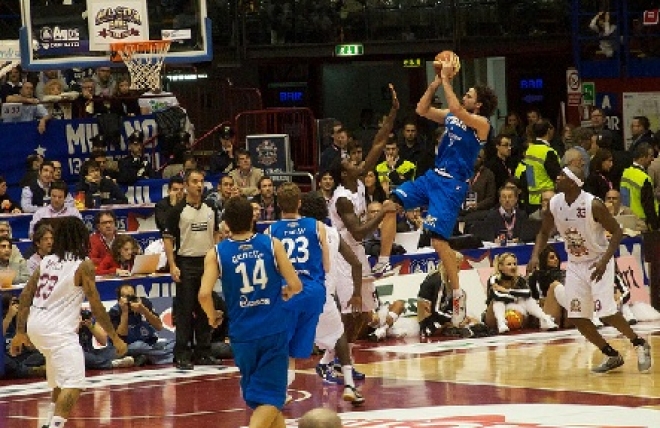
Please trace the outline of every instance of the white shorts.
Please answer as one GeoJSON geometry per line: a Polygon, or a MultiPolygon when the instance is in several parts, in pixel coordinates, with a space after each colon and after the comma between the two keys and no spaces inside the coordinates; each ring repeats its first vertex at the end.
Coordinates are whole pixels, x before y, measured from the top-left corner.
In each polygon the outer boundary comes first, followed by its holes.
{"type": "Polygon", "coordinates": [[[610,260],[601,280],[597,282],[593,282],[590,277],[593,271],[591,267],[598,259],[585,262],[579,262],[569,261],[566,266],[566,274],[565,289],[568,318],[581,318],[592,319],[594,315],[600,318],[614,315],[617,311],[617,307],[614,296],[614,287],[615,267],[613,258],[610,260]]]}
{"type": "Polygon", "coordinates": [[[334,349],[338,340],[344,332],[344,326],[334,296],[328,294],[316,328],[315,343],[320,349],[334,349]]]}
{"type": "MultiPolygon", "coordinates": [[[[335,283],[337,296],[340,303],[340,309],[341,313],[352,313],[352,309],[347,305],[353,293],[352,270],[350,264],[341,257],[338,257],[332,268],[333,272],[332,279],[335,283]]],[[[370,266],[363,245],[351,247],[358,259],[362,264],[362,312],[370,312],[378,307],[378,302],[372,277],[366,278],[364,276],[371,275],[370,266]]]]}

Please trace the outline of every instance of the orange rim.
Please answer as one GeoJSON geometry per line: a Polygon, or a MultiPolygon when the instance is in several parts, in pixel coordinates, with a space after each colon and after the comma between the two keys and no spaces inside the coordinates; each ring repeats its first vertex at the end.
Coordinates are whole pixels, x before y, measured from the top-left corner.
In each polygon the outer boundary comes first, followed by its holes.
{"type": "Polygon", "coordinates": [[[159,52],[166,52],[172,42],[169,40],[148,40],[146,41],[120,42],[114,42],[110,43],[110,59],[114,62],[122,62],[123,60],[119,52],[124,50],[127,47],[131,47],[133,52],[137,54],[143,54],[159,52]]]}

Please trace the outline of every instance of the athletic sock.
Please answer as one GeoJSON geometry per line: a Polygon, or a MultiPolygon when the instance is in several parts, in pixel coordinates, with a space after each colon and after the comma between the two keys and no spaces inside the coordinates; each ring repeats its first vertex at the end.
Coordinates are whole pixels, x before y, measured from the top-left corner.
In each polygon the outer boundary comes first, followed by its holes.
{"type": "Polygon", "coordinates": [[[457,299],[463,296],[463,290],[460,288],[456,288],[458,289],[452,289],[452,295],[453,299],[457,299]]]}
{"type": "Polygon", "coordinates": [[[390,258],[391,257],[385,256],[379,256],[378,258],[378,262],[381,263],[385,263],[389,262],[390,258]]]}
{"type": "Polygon", "coordinates": [[[644,339],[638,336],[635,339],[631,340],[632,345],[635,347],[639,346],[643,346],[646,342],[644,339]]]}
{"type": "MultiPolygon", "coordinates": [[[[391,317],[392,321],[392,326],[398,320],[399,315],[395,313],[390,311],[388,314],[391,317]]],[[[391,325],[387,325],[384,327],[388,328],[391,327],[391,325]]]]}
{"type": "Polygon", "coordinates": [[[56,403],[51,402],[49,405],[46,421],[47,421],[46,425],[47,427],[50,423],[54,415],[56,405],[54,404],[56,403]]]}
{"type": "Polygon", "coordinates": [[[288,370],[287,373],[287,387],[289,387],[293,382],[295,378],[295,371],[293,370],[288,370]]]}
{"type": "Polygon", "coordinates": [[[53,417],[50,422],[49,427],[50,428],[59,428],[64,427],[67,420],[59,416],[53,416],[53,417]]]}
{"type": "Polygon", "coordinates": [[[606,344],[601,350],[605,355],[611,357],[615,357],[619,355],[619,353],[613,348],[608,344],[606,344]]]}
{"type": "Polygon", "coordinates": [[[352,365],[342,365],[342,370],[344,385],[355,387],[355,385],[353,377],[353,369],[352,365]]]}
{"type": "Polygon", "coordinates": [[[326,350],[320,361],[319,360],[320,364],[324,364],[327,365],[333,362],[335,357],[335,351],[333,350],[326,350]]]}

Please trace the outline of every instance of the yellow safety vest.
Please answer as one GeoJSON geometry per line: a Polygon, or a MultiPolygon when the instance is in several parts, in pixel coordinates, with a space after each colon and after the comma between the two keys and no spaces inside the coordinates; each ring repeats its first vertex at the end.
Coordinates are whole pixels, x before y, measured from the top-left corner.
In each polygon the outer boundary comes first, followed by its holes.
{"type": "Polygon", "coordinates": [[[550,177],[545,169],[544,164],[549,152],[553,152],[557,155],[556,151],[548,145],[541,143],[531,143],[525,153],[524,161],[527,166],[526,173],[528,188],[530,205],[541,205],[541,193],[547,190],[554,190],[554,180],[550,177]]]}
{"type": "MultiPolygon", "coordinates": [[[[646,180],[650,180],[648,174],[639,168],[634,166],[632,166],[625,169],[622,176],[620,184],[621,201],[622,205],[630,207],[631,211],[640,219],[645,220],[646,216],[641,201],[641,190],[646,180]]],[[[655,199],[655,209],[658,213],[658,201],[655,199]]]]}
{"type": "MultiPolygon", "coordinates": [[[[380,182],[389,181],[389,176],[390,172],[389,166],[385,160],[376,166],[376,171],[380,182]]],[[[404,160],[399,166],[395,168],[396,173],[401,176],[405,176],[408,172],[416,170],[415,164],[409,161],[404,160]]],[[[411,180],[415,178],[415,173],[412,174],[411,180]]]]}

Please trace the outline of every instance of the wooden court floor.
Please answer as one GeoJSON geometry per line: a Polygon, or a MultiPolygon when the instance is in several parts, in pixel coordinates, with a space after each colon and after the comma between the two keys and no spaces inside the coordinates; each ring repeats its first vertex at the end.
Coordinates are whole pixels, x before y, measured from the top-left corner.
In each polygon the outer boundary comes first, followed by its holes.
{"type": "MultiPolygon", "coordinates": [[[[624,356],[626,363],[616,371],[603,375],[590,374],[590,366],[600,364],[601,354],[574,330],[554,332],[524,332],[487,338],[420,341],[416,338],[392,339],[377,344],[361,343],[355,353],[358,369],[367,374],[367,379],[358,385],[366,398],[365,406],[354,408],[341,400],[341,386],[323,384],[313,370],[318,357],[301,362],[290,392],[294,399],[284,410],[288,426],[295,427],[297,418],[313,407],[325,406],[338,411],[347,427],[660,427],[660,370],[656,365],[647,375],[637,372],[635,352],[628,341],[618,336],[612,328],[600,330],[624,356]]],[[[174,428],[233,427],[246,426],[250,416],[241,398],[237,371],[229,359],[223,366],[197,367],[192,372],[181,372],[172,367],[88,372],[89,387],[83,394],[66,427],[170,427],[174,428]]],[[[41,427],[50,399],[44,381],[1,381],[0,386],[0,427],[8,428],[41,427]]],[[[634,328],[651,342],[654,361],[660,363],[660,323],[641,323],[634,328]]]]}

